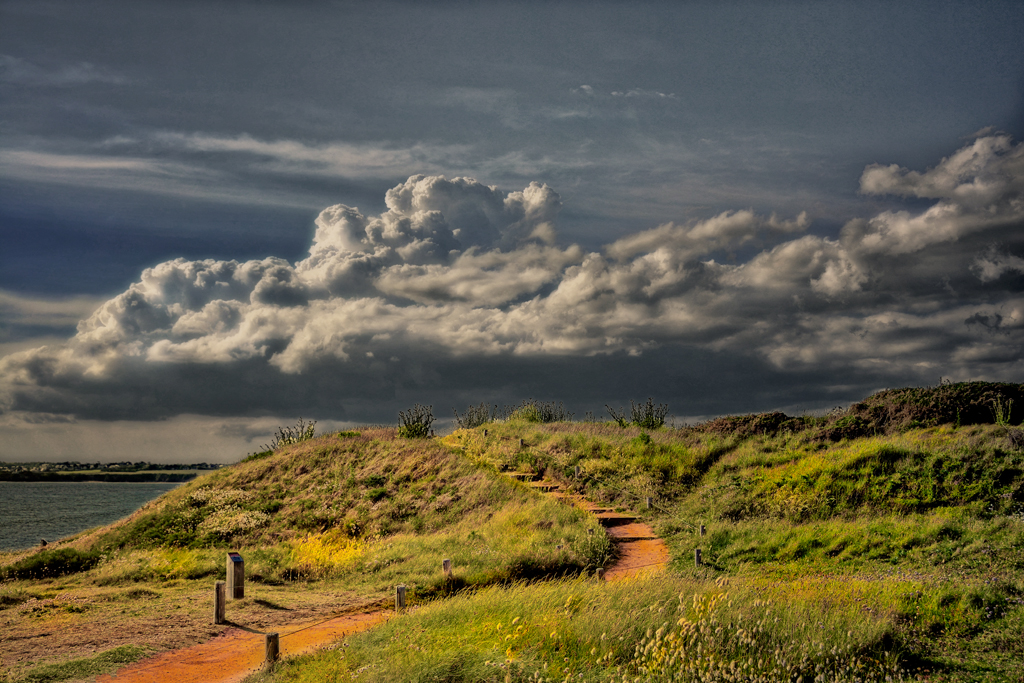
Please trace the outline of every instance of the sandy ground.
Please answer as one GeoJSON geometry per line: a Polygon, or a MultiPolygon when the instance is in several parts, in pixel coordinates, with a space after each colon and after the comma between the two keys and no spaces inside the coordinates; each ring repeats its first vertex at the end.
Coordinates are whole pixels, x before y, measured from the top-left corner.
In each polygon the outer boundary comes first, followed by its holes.
{"type": "MultiPolygon", "coordinates": [[[[96,683],[236,683],[263,666],[265,659],[266,634],[248,629],[232,628],[220,636],[200,645],[185,649],[169,651],[121,669],[114,674],[99,677],[96,683]]],[[[349,635],[369,628],[385,620],[391,612],[374,612],[343,615],[328,620],[306,624],[293,624],[279,631],[279,651],[281,658],[308,652],[349,635]]]]}

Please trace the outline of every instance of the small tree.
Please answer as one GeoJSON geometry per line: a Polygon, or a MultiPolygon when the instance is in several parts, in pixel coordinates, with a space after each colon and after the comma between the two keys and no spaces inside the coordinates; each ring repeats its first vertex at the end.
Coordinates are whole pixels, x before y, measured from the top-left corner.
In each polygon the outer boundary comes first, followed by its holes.
{"type": "Polygon", "coordinates": [[[398,432],[400,436],[408,438],[424,438],[430,436],[430,427],[434,420],[432,412],[432,406],[423,406],[417,403],[413,408],[408,411],[399,411],[400,426],[398,432]]]}

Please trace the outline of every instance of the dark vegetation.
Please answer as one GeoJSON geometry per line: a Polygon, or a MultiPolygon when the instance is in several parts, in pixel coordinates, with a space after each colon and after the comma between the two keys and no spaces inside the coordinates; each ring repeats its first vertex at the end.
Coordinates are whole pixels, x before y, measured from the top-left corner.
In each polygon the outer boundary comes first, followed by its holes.
{"type": "Polygon", "coordinates": [[[432,406],[423,406],[417,403],[413,408],[408,411],[400,411],[399,416],[400,423],[399,430],[399,436],[410,438],[425,438],[431,435],[431,426],[435,419],[432,412],[432,406]]]}
{"type": "Polygon", "coordinates": [[[632,400],[630,414],[628,420],[624,409],[616,410],[606,405],[606,409],[613,419],[620,427],[625,428],[631,424],[646,429],[657,429],[663,427],[670,407],[666,404],[656,405],[650,397],[646,403],[635,404],[632,400]]]}
{"type": "Polygon", "coordinates": [[[96,566],[101,560],[100,554],[95,551],[82,551],[71,548],[42,550],[0,569],[0,580],[46,579],[86,571],[96,566]]]}

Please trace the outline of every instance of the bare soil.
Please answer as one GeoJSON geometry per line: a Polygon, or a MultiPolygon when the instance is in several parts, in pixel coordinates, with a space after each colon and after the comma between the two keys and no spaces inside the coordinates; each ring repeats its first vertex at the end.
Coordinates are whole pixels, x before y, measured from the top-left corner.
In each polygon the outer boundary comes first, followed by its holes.
{"type": "MultiPolygon", "coordinates": [[[[211,641],[185,649],[169,651],[121,669],[114,674],[98,677],[96,683],[236,683],[264,666],[266,634],[252,629],[231,628],[211,641]]],[[[390,612],[375,611],[337,616],[329,620],[304,624],[291,624],[279,634],[279,653],[281,657],[293,656],[314,650],[325,644],[366,629],[385,620],[390,612]]]]}

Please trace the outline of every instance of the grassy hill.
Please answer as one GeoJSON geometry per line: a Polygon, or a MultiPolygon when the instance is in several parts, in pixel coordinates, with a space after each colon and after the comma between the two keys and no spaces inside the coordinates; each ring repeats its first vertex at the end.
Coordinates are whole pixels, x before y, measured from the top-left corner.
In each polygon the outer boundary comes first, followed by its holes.
{"type": "MultiPolygon", "coordinates": [[[[815,680],[1019,680],[1024,666],[1024,468],[1021,384],[964,383],[886,391],[824,416],[741,415],[680,428],[610,422],[543,422],[543,411],[508,411],[504,418],[434,439],[402,439],[390,428],[331,434],[266,453],[185,484],[122,522],[85,534],[54,550],[1,558],[0,604],[22,610],[27,599],[71,593],[95,598],[81,614],[66,609],[54,617],[92,627],[113,615],[102,600],[136,591],[139,601],[184,601],[190,588],[223,576],[224,550],[239,548],[261,597],[236,606],[240,618],[272,623],[278,607],[314,611],[319,594],[349,605],[381,600],[396,583],[411,585],[415,607],[407,616],[347,640],[346,646],[295,659],[253,681],[510,681],[815,680]],[[531,470],[589,498],[636,514],[653,525],[672,550],[669,574],[617,584],[597,583],[585,572],[608,561],[610,548],[591,518],[516,484],[502,472],[531,470]],[[445,583],[439,573],[440,558],[454,559],[457,581],[445,583]]],[[[170,645],[138,638],[110,644],[170,645]]]]}
{"type": "Polygon", "coordinates": [[[535,470],[599,501],[629,509],[652,523],[673,549],[673,569],[668,575],[614,585],[582,580],[489,589],[424,607],[410,616],[349,640],[346,648],[299,659],[255,680],[288,681],[347,680],[552,681],[811,680],[820,674],[830,680],[940,680],[1019,681],[1024,667],[1024,435],[1018,426],[1021,385],[970,383],[881,392],[847,409],[819,417],[766,414],[729,417],[678,429],[651,429],[607,423],[544,423],[510,420],[457,431],[443,439],[446,445],[497,470],[535,470]],[[701,548],[705,565],[695,568],[694,550],[701,548]]]}
{"type": "Polygon", "coordinates": [[[171,491],[124,520],[39,550],[0,554],[0,631],[10,634],[2,640],[0,680],[37,680],[25,666],[91,655],[98,648],[136,646],[136,657],[151,649],[178,647],[211,637],[226,628],[209,625],[209,598],[214,579],[224,579],[226,551],[239,550],[245,559],[247,598],[231,603],[231,620],[268,626],[384,603],[397,584],[407,584],[412,605],[466,587],[505,583],[523,579],[572,575],[604,564],[612,549],[592,516],[540,496],[483,463],[469,459],[436,440],[398,438],[395,429],[368,429],[325,435],[262,454],[202,476],[171,491]],[[455,576],[446,580],[441,571],[441,559],[452,559],[455,576]],[[55,641],[54,628],[65,634],[55,641]]]}

